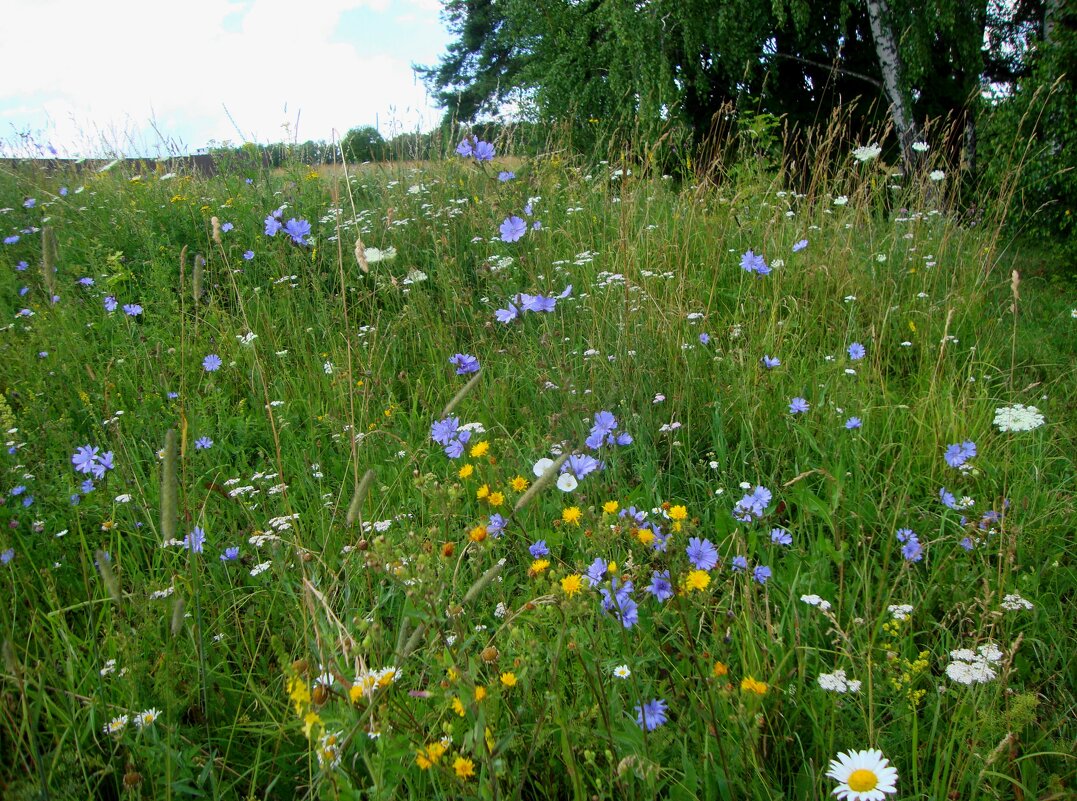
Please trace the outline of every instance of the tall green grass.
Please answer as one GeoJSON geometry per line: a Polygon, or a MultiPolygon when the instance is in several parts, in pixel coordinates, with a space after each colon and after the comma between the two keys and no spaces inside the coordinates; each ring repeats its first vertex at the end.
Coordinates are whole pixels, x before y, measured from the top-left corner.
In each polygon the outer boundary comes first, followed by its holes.
{"type": "Polygon", "coordinates": [[[514,165],[516,179],[498,182],[497,167],[464,160],[319,174],[297,165],[276,174],[227,174],[208,180],[155,175],[2,173],[0,227],[20,239],[0,250],[3,418],[4,584],[0,794],[7,798],[392,798],[396,797],[797,799],[829,795],[828,763],[838,752],[878,747],[899,771],[897,798],[1063,798],[1072,792],[1074,432],[1073,321],[1060,294],[1010,279],[1021,267],[991,224],[965,224],[946,209],[951,180],[896,179],[885,165],[841,156],[798,195],[794,176],[745,160],[713,182],[669,178],[641,163],[587,163],[558,153],[514,165]],[[610,410],[633,444],[601,449],[602,468],[566,494],[551,483],[526,495],[538,459],[580,449],[598,411],[610,410]],[[598,587],[565,592],[597,557],[616,563],[618,580],[634,580],[640,622],[628,629],[603,609],[598,587]],[[454,353],[475,354],[482,368],[451,414],[483,426],[455,461],[431,440],[431,426],[468,381],[448,364],[454,353]],[[708,538],[721,556],[705,587],[658,602],[644,591],[657,569],[684,586],[689,537],[708,538]],[[992,644],[1003,653],[990,681],[967,686],[947,676],[952,651],[992,644]],[[113,452],[115,468],[85,493],[71,456],[84,444],[113,452]],[[494,319],[517,293],[556,295],[573,285],[552,313],[526,313],[507,326],[494,319]],[[1047,424],[1029,432],[1001,432],[992,422],[999,406],[1036,405],[1047,424]],[[263,234],[264,218],[283,205],[282,217],[312,221],[311,245],[263,234]],[[756,523],[733,518],[743,487],[767,486],[774,498],[756,523]],[[498,240],[498,225],[530,202],[540,226],[513,244],[498,240]],[[640,510],[671,539],[660,553],[612,505],[640,510]],[[649,732],[637,725],[636,706],[656,698],[667,703],[669,722],[649,732]],[[967,470],[946,465],[946,446],[972,439],[978,449],[967,470]],[[861,685],[855,694],[824,691],[818,677],[840,669],[861,685]],[[362,273],[353,253],[359,235],[366,247],[397,250],[362,273]],[[923,560],[905,560],[896,530],[915,530],[923,560]],[[774,269],[764,277],[740,269],[750,248],[774,269]],[[940,504],[941,486],[974,502],[962,511],[940,504]],[[477,530],[496,512],[510,521],[499,538],[477,530]],[[203,553],[178,545],[198,526],[207,535],[203,553]],[[528,550],[539,539],[549,547],[544,568],[528,550]],[[1045,330],[1058,339],[1044,357],[1035,345],[1045,330]],[[215,240],[211,217],[235,225],[215,240]],[[134,717],[152,708],[160,717],[138,728],[134,717]],[[789,547],[770,540],[777,527],[792,535],[789,547]],[[809,402],[806,414],[788,412],[794,396],[809,402]],[[1033,608],[1002,607],[1015,592],[1033,608]]]}

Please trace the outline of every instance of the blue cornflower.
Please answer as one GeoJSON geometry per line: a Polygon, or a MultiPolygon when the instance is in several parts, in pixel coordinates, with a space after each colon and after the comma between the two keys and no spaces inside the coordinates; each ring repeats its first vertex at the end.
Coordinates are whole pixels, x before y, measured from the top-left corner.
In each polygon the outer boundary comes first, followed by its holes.
{"type": "Polygon", "coordinates": [[[751,249],[742,255],[741,264],[742,269],[748,272],[755,272],[760,276],[764,276],[770,273],[771,269],[766,263],[762,255],[757,255],[751,249]]]}
{"type": "Polygon", "coordinates": [[[791,545],[792,541],[791,533],[781,528],[775,528],[771,530],[770,535],[771,542],[778,545],[787,546],[791,545]]]}
{"type": "Polygon", "coordinates": [[[21,495],[25,492],[27,488],[23,485],[18,485],[10,490],[10,495],[14,497],[21,495]]]}
{"type": "Polygon", "coordinates": [[[601,583],[607,571],[608,567],[607,561],[600,558],[596,558],[586,571],[585,576],[590,582],[592,586],[601,583]]]}
{"type": "Polygon", "coordinates": [[[139,304],[134,303],[123,305],[123,310],[126,315],[133,317],[140,316],[143,312],[143,307],[139,304]]]}
{"type": "Polygon", "coordinates": [[[944,486],[939,491],[940,500],[943,505],[954,510],[960,510],[954,495],[948,491],[944,486]]]}
{"type": "Polygon", "coordinates": [[[118,302],[114,296],[108,295],[103,300],[103,304],[106,311],[111,313],[115,311],[118,306],[118,302]]]}
{"type": "Polygon", "coordinates": [[[766,583],[771,578],[772,572],[770,567],[764,565],[760,565],[753,569],[753,579],[761,585],[766,583]]]}
{"type": "Polygon", "coordinates": [[[238,546],[228,546],[225,550],[219,557],[221,561],[234,561],[238,559],[240,550],[238,546]]]}
{"type": "Polygon", "coordinates": [[[531,545],[529,548],[529,552],[534,560],[549,554],[549,550],[545,541],[546,540],[539,540],[531,545]]]}
{"type": "Polygon", "coordinates": [[[209,354],[203,359],[202,366],[206,372],[213,372],[219,370],[223,362],[221,358],[216,354],[209,354]]]}
{"type": "Polygon", "coordinates": [[[913,530],[906,528],[900,528],[895,533],[895,537],[899,542],[904,543],[912,539],[916,539],[916,535],[913,530]]]}
{"type": "Polygon", "coordinates": [[[0,553],[0,563],[5,565],[10,563],[13,559],[15,555],[15,552],[13,548],[9,548],[0,553]]]}
{"type": "Polygon", "coordinates": [[[635,710],[637,714],[636,721],[637,725],[646,731],[653,731],[658,727],[666,723],[668,719],[667,713],[668,709],[666,701],[658,699],[654,699],[641,705],[636,705],[635,710]]]}
{"type": "Polygon", "coordinates": [[[305,238],[311,233],[311,225],[307,220],[291,218],[283,226],[285,233],[289,235],[294,243],[298,245],[305,245],[309,244],[305,238]]]}
{"type": "Polygon", "coordinates": [[[717,549],[709,540],[696,537],[692,537],[689,541],[686,551],[687,556],[693,567],[699,570],[711,570],[717,565],[718,559],[717,549]]]}
{"type": "Polygon", "coordinates": [[[866,349],[860,342],[855,342],[849,345],[848,350],[847,350],[849,358],[854,361],[862,359],[866,354],[866,349]]]}
{"type": "Polygon", "coordinates": [[[514,172],[510,171],[501,171],[498,175],[498,180],[504,183],[512,180],[516,177],[514,172]]]}
{"type": "Polygon", "coordinates": [[[476,372],[480,369],[480,364],[477,358],[469,354],[458,353],[449,358],[450,363],[456,368],[455,371],[457,375],[464,375],[476,372]]]}
{"type": "Polygon", "coordinates": [[[665,571],[654,571],[650,585],[643,590],[653,595],[656,600],[664,602],[673,596],[674,593],[670,579],[670,574],[668,570],[665,571]]]}
{"type": "Polygon", "coordinates": [[[948,446],[944,456],[947,463],[954,468],[960,468],[964,466],[967,461],[977,455],[977,445],[972,441],[966,441],[959,444],[955,443],[948,446]]]}
{"type": "Polygon", "coordinates": [[[731,569],[735,572],[746,570],[748,566],[747,559],[741,555],[737,555],[731,561],[731,569]]]}
{"type": "Polygon", "coordinates": [[[515,242],[522,238],[526,232],[527,226],[524,220],[518,216],[512,215],[504,220],[500,226],[500,237],[502,241],[509,243],[515,242]]]}
{"type": "Polygon", "coordinates": [[[801,239],[792,246],[792,250],[794,253],[799,252],[806,248],[808,245],[808,239],[801,239]]]}
{"type": "Polygon", "coordinates": [[[71,458],[72,463],[77,472],[86,473],[90,473],[99,451],[97,447],[86,445],[78,447],[75,453],[71,458]]]}
{"type": "Polygon", "coordinates": [[[789,404],[789,412],[792,414],[798,414],[807,412],[810,407],[808,402],[803,397],[794,397],[789,404]]]}
{"type": "Polygon", "coordinates": [[[773,358],[768,355],[764,355],[762,359],[762,363],[764,367],[768,369],[772,369],[780,365],[781,363],[779,359],[775,357],[773,358]]]}
{"type": "Polygon", "coordinates": [[[212,439],[208,437],[204,436],[195,441],[195,445],[196,449],[200,450],[212,448],[214,443],[212,439]]]}
{"type": "Polygon", "coordinates": [[[254,250],[248,250],[243,253],[243,259],[249,261],[254,259],[255,255],[254,250]]]}
{"type": "Polygon", "coordinates": [[[196,526],[184,539],[184,547],[193,553],[202,553],[205,540],[205,533],[201,527],[196,526]]]}
{"type": "Polygon", "coordinates": [[[852,416],[846,420],[844,425],[846,429],[851,430],[858,429],[862,427],[862,422],[860,418],[856,416],[852,416]]]}

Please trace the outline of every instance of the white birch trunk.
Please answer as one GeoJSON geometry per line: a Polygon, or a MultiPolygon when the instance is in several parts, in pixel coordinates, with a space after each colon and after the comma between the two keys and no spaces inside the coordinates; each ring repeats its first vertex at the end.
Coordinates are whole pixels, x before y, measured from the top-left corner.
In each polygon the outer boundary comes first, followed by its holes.
{"type": "Polygon", "coordinates": [[[902,86],[902,66],[897,44],[891,24],[889,7],[886,0],[865,0],[883,82],[883,87],[890,104],[891,116],[900,142],[904,164],[907,172],[913,166],[916,154],[910,147],[917,138],[918,131],[902,86]]]}

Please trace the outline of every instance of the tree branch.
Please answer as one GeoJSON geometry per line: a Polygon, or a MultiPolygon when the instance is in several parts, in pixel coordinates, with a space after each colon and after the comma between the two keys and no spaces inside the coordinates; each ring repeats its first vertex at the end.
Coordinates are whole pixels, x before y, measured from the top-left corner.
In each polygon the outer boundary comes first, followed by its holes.
{"type": "Polygon", "coordinates": [[[882,90],[884,85],[878,80],[862,73],[838,67],[832,64],[827,64],[789,54],[779,53],[774,54],[775,57],[794,61],[828,70],[862,80],[882,90]]]}

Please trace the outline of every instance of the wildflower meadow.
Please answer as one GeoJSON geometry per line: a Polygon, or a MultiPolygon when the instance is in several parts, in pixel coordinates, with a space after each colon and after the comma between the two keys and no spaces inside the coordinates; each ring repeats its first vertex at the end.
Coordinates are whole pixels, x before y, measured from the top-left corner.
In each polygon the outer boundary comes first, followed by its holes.
{"type": "Polygon", "coordinates": [[[0,170],[0,421],[5,435],[0,461],[0,795],[5,799],[816,799],[1064,799],[1074,795],[1074,589],[1077,315],[1074,285],[1036,278],[991,211],[961,215],[950,203],[961,173],[922,141],[923,170],[899,176],[872,143],[854,142],[810,175],[746,158],[722,175],[700,175],[683,161],[585,159],[555,147],[524,159],[471,135],[449,144],[442,160],[311,169],[295,160],[277,170],[237,165],[212,178],[113,168],[48,172],[9,165],[0,170]]]}

